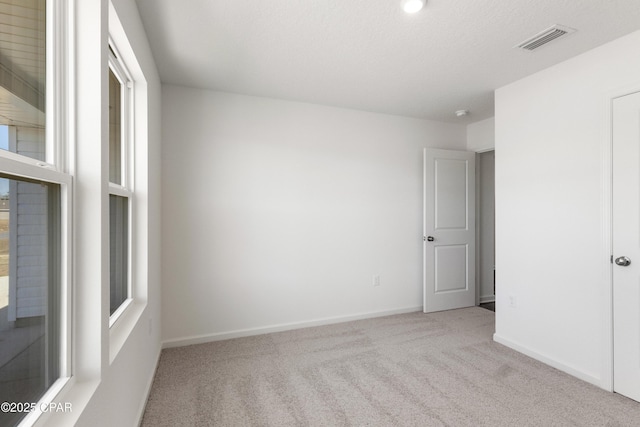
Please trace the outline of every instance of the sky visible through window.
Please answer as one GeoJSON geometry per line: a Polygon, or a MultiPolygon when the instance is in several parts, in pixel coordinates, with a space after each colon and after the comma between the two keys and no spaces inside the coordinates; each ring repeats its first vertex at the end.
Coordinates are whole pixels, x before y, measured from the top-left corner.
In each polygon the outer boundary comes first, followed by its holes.
{"type": "MultiPolygon", "coordinates": [[[[9,150],[9,144],[8,131],[9,129],[7,125],[0,125],[0,149],[9,150]]],[[[0,197],[8,195],[9,189],[9,179],[0,178],[0,197]]]]}

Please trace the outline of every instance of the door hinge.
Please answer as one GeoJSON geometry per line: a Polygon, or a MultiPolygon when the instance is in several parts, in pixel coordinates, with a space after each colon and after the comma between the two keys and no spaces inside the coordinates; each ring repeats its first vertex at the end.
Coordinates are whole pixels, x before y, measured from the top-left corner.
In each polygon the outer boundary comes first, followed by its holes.
{"type": "Polygon", "coordinates": [[[613,255],[611,255],[610,258],[610,263],[613,263],[613,255]]]}
{"type": "Polygon", "coordinates": [[[426,241],[426,236],[423,236],[423,241],[426,241]]]}

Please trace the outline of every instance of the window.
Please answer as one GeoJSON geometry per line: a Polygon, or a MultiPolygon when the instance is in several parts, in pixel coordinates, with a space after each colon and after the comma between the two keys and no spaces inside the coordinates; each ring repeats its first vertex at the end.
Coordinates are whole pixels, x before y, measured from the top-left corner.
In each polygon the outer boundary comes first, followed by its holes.
{"type": "Polygon", "coordinates": [[[110,43],[109,50],[109,207],[109,243],[110,265],[110,324],[114,323],[120,314],[126,307],[132,296],[131,287],[130,261],[131,231],[129,227],[132,208],[132,180],[133,172],[130,168],[130,153],[132,148],[131,127],[132,120],[130,119],[133,83],[125,65],[119,58],[115,46],[110,43]]]}
{"type": "MultiPolygon", "coordinates": [[[[60,253],[60,185],[43,181],[20,179],[3,174],[0,180],[0,257],[0,336],[2,343],[0,374],[0,402],[37,402],[60,375],[60,253]]],[[[0,425],[13,425],[25,414],[13,413],[0,413],[0,425]]]]}
{"type": "MultiPolygon", "coordinates": [[[[69,375],[67,314],[69,289],[64,267],[69,259],[69,212],[71,179],[58,155],[63,142],[48,128],[58,113],[49,109],[55,87],[49,69],[46,42],[52,25],[47,20],[47,0],[34,0],[24,3],[0,0],[0,17],[3,37],[0,48],[0,192],[0,402],[38,402],[58,381],[64,381],[69,375]]],[[[0,412],[0,425],[16,426],[27,416],[28,412],[0,412]]]]}

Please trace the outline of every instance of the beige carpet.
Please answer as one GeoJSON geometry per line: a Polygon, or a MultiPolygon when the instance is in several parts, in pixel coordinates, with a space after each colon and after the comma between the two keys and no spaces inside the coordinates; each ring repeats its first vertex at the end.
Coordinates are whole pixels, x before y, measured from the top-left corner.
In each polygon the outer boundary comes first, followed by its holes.
{"type": "Polygon", "coordinates": [[[415,313],[163,350],[143,421],[142,426],[499,426],[640,426],[640,404],[616,394],[606,392],[493,342],[494,313],[479,307],[431,314],[415,313]]]}

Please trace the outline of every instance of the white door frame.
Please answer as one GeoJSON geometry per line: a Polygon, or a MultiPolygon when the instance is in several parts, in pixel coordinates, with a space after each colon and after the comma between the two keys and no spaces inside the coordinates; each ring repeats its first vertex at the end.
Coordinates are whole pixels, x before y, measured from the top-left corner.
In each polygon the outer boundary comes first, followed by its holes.
{"type": "MultiPolygon", "coordinates": [[[[476,187],[476,175],[475,168],[476,152],[464,150],[451,150],[431,148],[423,148],[423,311],[427,313],[437,311],[454,309],[476,305],[477,293],[472,287],[476,286],[477,267],[476,262],[476,219],[477,205],[475,197],[476,187]],[[451,228],[446,226],[438,220],[437,201],[431,210],[427,202],[437,200],[438,193],[436,182],[438,160],[463,161],[465,166],[465,175],[464,182],[466,190],[465,196],[465,228],[455,226],[451,228]],[[438,250],[450,250],[455,247],[459,250],[463,244],[466,252],[465,263],[465,279],[466,289],[437,290],[437,285],[441,283],[438,279],[438,250]],[[435,244],[432,237],[427,235],[436,235],[435,244]]],[[[446,271],[451,271],[451,267],[442,269],[446,278],[446,271]]],[[[445,260],[440,266],[444,267],[449,263],[445,260]]],[[[448,260],[458,259],[459,254],[448,260]]],[[[458,278],[453,281],[459,284],[458,278]]]]}
{"type": "Polygon", "coordinates": [[[475,263],[476,267],[475,283],[476,290],[475,303],[476,307],[480,305],[480,276],[479,272],[480,268],[480,228],[478,225],[478,221],[480,217],[480,205],[481,193],[479,190],[480,180],[478,175],[481,169],[477,165],[478,164],[477,159],[479,154],[490,152],[495,152],[495,146],[493,147],[488,147],[475,150],[468,150],[476,154],[476,176],[475,184],[476,188],[475,225],[475,263]]]}
{"type": "MultiPolygon", "coordinates": [[[[478,155],[489,152],[495,152],[495,147],[491,147],[489,148],[484,148],[472,151],[476,154],[476,214],[475,236],[476,248],[475,256],[476,258],[476,275],[475,279],[476,293],[476,306],[480,306],[480,281],[481,279],[480,274],[481,266],[480,262],[481,250],[480,245],[481,245],[479,221],[481,217],[480,206],[482,197],[482,193],[480,190],[480,175],[481,169],[479,166],[478,155]]],[[[494,303],[495,301],[495,292],[494,294],[494,303]]]]}
{"type": "Polygon", "coordinates": [[[602,129],[607,131],[602,137],[601,157],[602,177],[602,190],[601,195],[602,205],[601,254],[603,266],[602,271],[602,282],[606,284],[602,290],[602,301],[603,319],[601,332],[605,345],[602,346],[601,387],[613,393],[613,363],[614,353],[613,330],[613,265],[611,261],[613,246],[613,225],[612,221],[613,203],[612,195],[613,171],[613,157],[612,153],[613,147],[613,99],[640,92],[640,81],[633,84],[623,86],[611,90],[603,96],[602,107],[603,111],[602,115],[603,121],[602,129]]]}

